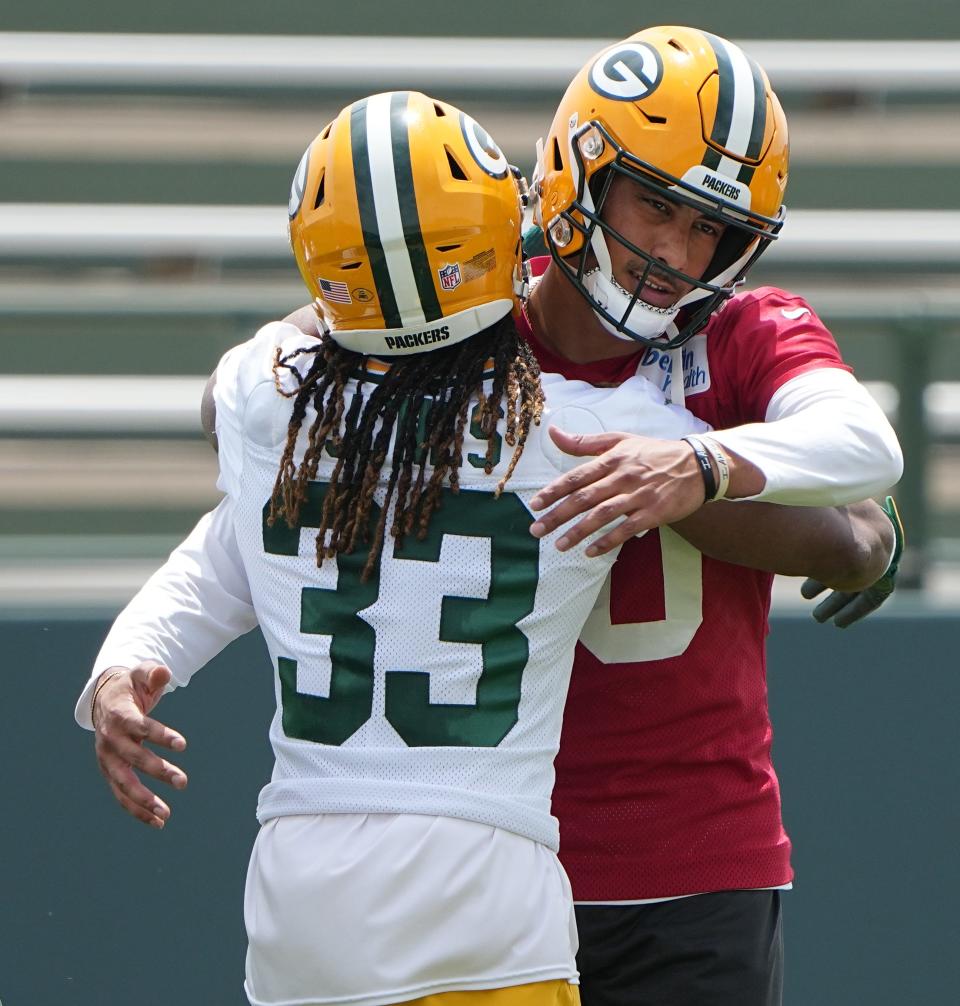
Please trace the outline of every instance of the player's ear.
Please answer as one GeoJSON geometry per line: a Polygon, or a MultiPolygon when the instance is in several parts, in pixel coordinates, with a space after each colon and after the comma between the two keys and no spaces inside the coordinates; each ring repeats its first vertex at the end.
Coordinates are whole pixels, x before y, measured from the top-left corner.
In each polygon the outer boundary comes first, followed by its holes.
{"type": "Polygon", "coordinates": [[[215,451],[219,450],[216,432],[216,406],[214,396],[214,390],[216,382],[216,370],[214,370],[207,382],[203,393],[200,412],[203,431],[205,436],[215,451]]]}

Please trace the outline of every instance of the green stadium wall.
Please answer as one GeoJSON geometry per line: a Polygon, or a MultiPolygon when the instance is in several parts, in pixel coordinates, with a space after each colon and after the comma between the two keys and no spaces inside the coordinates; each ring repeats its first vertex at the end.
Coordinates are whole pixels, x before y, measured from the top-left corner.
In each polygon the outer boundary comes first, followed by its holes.
{"type": "MultiPolygon", "coordinates": [[[[267,734],[273,701],[271,674],[262,640],[256,633],[227,648],[187,689],[163,699],[161,717],[186,733],[190,747],[179,760],[192,779],[183,793],[165,793],[174,811],[167,829],[157,834],[129,818],[115,805],[96,769],[91,736],[74,725],[71,708],[107,626],[104,620],[32,620],[0,622],[0,643],[5,658],[3,756],[6,803],[0,848],[2,907],[0,945],[0,1000],[4,1006],[100,1006],[241,1005],[244,944],[242,897],[247,856],[256,832],[254,812],[258,790],[268,779],[271,763],[267,734]]],[[[884,615],[846,632],[815,625],[808,616],[775,618],[769,645],[769,681],[775,731],[774,753],[782,784],[787,824],[795,845],[796,887],[784,896],[787,949],[786,1006],[931,1006],[956,1002],[960,932],[957,920],[960,763],[955,755],[960,686],[955,657],[958,617],[910,612],[884,615]]]]}
{"type": "Polygon", "coordinates": [[[711,0],[688,0],[676,10],[621,0],[609,0],[601,5],[588,5],[579,0],[553,0],[547,5],[500,0],[454,5],[445,0],[419,0],[401,5],[389,0],[364,0],[352,4],[316,3],[309,0],[282,0],[274,4],[241,5],[229,0],[208,0],[202,5],[190,0],[167,0],[161,5],[134,4],[127,0],[90,0],[82,5],[61,0],[4,0],[0,29],[5,30],[115,31],[297,34],[495,35],[618,38],[652,23],[677,23],[700,26],[732,38],[948,38],[960,35],[960,9],[954,0],[916,0],[909,4],[839,4],[821,0],[800,4],[758,4],[751,0],[729,0],[721,5],[711,0]]]}

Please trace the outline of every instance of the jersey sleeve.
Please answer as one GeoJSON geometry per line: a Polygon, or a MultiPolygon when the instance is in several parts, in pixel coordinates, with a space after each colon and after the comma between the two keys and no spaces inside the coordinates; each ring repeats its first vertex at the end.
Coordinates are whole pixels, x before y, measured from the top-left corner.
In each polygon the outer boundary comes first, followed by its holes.
{"type": "Polygon", "coordinates": [[[246,407],[252,391],[263,382],[274,383],[273,365],[277,350],[285,351],[289,345],[317,341],[306,337],[296,327],[284,322],[275,322],[262,327],[252,339],[229,350],[221,359],[217,367],[214,395],[219,464],[217,487],[226,494],[238,497],[243,467],[243,435],[246,407]]]}
{"type": "Polygon", "coordinates": [[[851,368],[844,362],[833,336],[804,298],[773,288],[762,288],[725,309],[720,315],[715,352],[723,361],[722,372],[726,386],[724,397],[736,411],[736,423],[764,421],[770,401],[777,390],[795,377],[818,368],[832,368],[850,372],[851,368]]]}
{"type": "Polygon", "coordinates": [[[168,690],[187,684],[193,674],[233,640],[257,625],[246,573],[235,538],[232,501],[228,496],[211,512],[205,515],[186,539],[147,582],[116,619],[96,659],[88,681],[76,705],[75,716],[80,725],[91,730],[90,709],[94,684],[105,669],[115,666],[130,667],[152,658],[170,669],[172,677],[168,690]]]}
{"type": "Polygon", "coordinates": [[[217,367],[213,393],[215,408],[215,421],[218,461],[217,489],[226,494],[236,496],[239,490],[239,482],[242,469],[242,407],[239,394],[238,379],[243,354],[249,344],[244,344],[228,351],[221,359],[217,367]]]}

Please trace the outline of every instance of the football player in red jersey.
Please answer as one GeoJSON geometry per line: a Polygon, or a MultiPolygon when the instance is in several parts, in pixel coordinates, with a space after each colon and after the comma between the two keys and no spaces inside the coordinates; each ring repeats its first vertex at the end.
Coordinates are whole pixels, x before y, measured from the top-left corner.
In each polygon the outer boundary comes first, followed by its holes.
{"type": "Polygon", "coordinates": [[[763,570],[801,573],[809,555],[799,533],[764,533],[765,520],[783,521],[782,510],[759,503],[702,506],[705,500],[744,498],[810,506],[838,506],[885,490],[900,477],[902,458],[892,429],[844,364],[831,335],[803,299],[772,287],[737,293],[746,271],[781,231],[788,156],[786,119],[762,69],[736,45],[697,29],[665,27],[645,30],[597,54],[577,75],[560,104],[534,179],[536,213],[551,257],[533,262],[541,277],[527,304],[528,333],[543,369],[596,383],[613,383],[644,373],[715,428],[711,436],[674,444],[614,434],[554,438],[569,454],[599,456],[557,479],[532,503],[542,514],[532,530],[540,535],[582,514],[557,547],[568,547],[618,517],[623,521],[595,544],[598,552],[627,540],[578,646],[557,768],[554,809],[561,822],[561,853],[578,905],[582,999],[586,1006],[684,1006],[695,1003],[765,1006],[782,1001],[781,891],[791,885],[790,844],[782,823],[777,779],[771,764],[764,647],[772,576],[763,570]]]}

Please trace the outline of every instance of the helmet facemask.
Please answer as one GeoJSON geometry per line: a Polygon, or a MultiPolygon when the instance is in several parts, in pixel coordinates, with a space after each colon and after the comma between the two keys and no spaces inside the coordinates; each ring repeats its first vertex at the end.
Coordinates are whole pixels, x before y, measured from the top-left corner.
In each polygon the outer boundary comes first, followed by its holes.
{"type": "Polygon", "coordinates": [[[545,239],[555,264],[586,300],[605,329],[619,338],[672,350],[684,344],[704,326],[712,313],[737,291],[750,267],[778,235],[785,215],[782,206],[774,218],[764,216],[666,172],[633,155],[620,146],[599,121],[593,121],[571,130],[568,152],[577,182],[577,198],[544,227],[545,239]],[[619,174],[668,200],[697,210],[702,215],[726,226],[712,259],[701,277],[691,276],[662,262],[624,237],[609,220],[603,219],[603,208],[614,179],[619,174]],[[616,241],[647,264],[632,291],[624,288],[614,277],[607,239],[616,241]],[[691,289],[669,307],[657,307],[642,300],[641,293],[647,280],[660,274],[691,289]],[[614,151],[613,159],[591,177],[584,157],[605,151],[614,151]],[[564,258],[563,250],[572,240],[575,231],[582,237],[582,252],[575,258],[564,258]]]}

